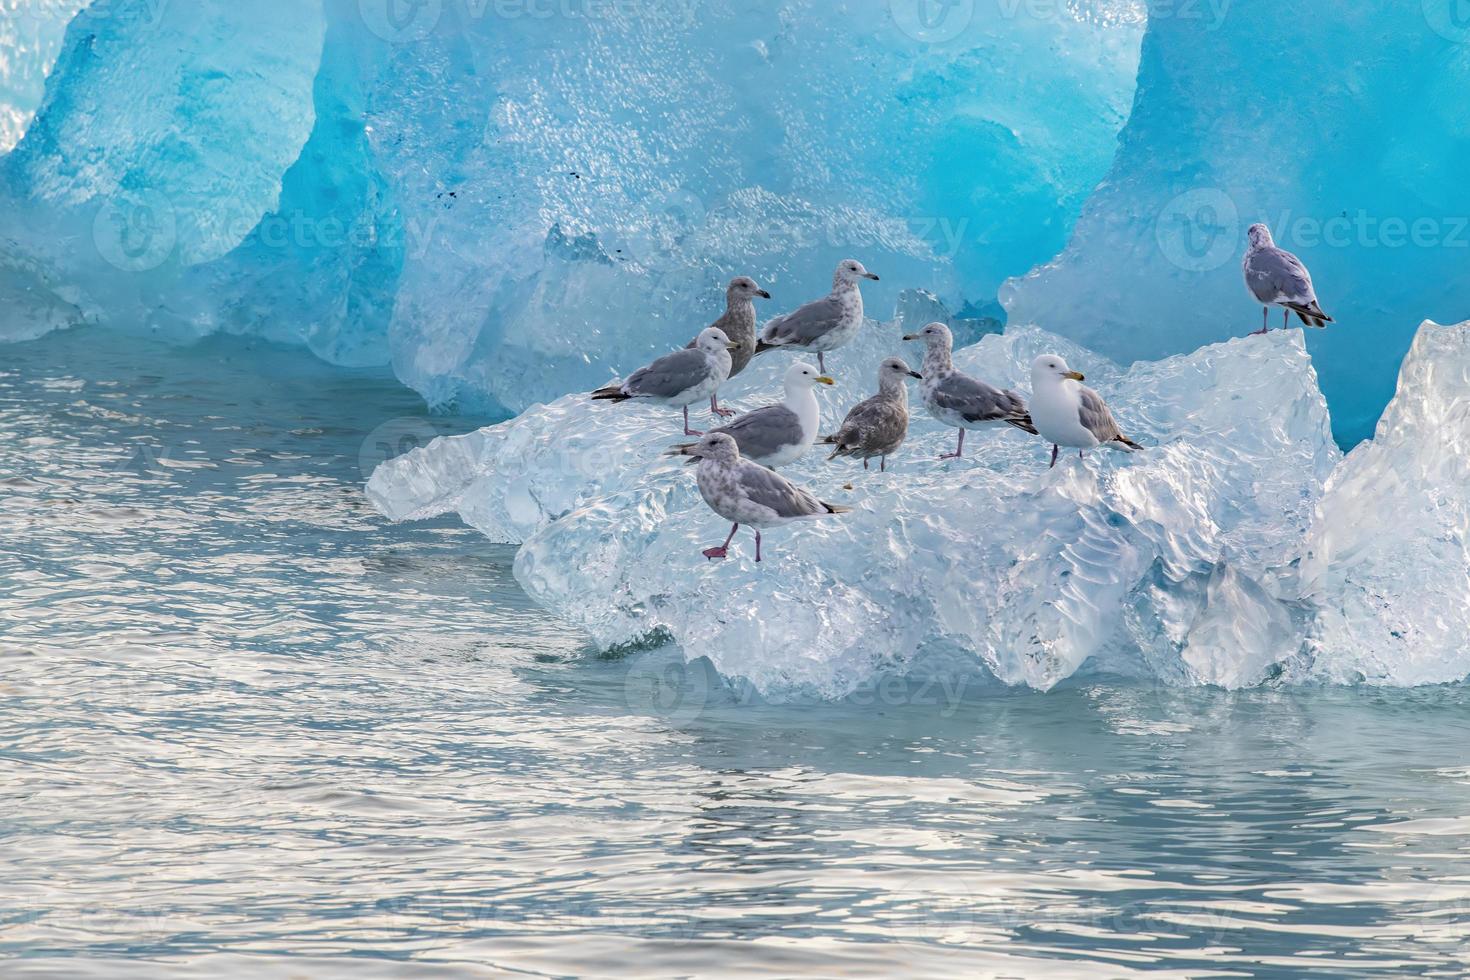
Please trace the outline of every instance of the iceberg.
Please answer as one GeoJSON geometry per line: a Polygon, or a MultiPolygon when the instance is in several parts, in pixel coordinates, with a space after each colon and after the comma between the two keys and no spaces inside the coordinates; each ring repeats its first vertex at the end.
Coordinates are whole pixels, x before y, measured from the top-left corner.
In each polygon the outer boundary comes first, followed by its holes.
{"type": "MultiPolygon", "coordinates": [[[[610,409],[573,395],[477,433],[442,439],[378,468],[369,495],[391,517],[425,516],[451,508],[495,539],[521,541],[515,575],[533,597],[607,648],[667,636],[690,658],[706,657],[725,676],[744,679],[768,696],[843,696],[882,670],[898,669],[939,652],[1008,683],[1047,689],[1080,672],[1101,671],[1234,686],[1260,681],[1274,664],[1236,658],[1221,611],[1251,601],[1273,611],[1255,642],[1264,648],[1293,629],[1290,613],[1280,612],[1278,569],[1297,556],[1325,480],[1339,457],[1309,359],[1297,332],[1214,345],[1191,354],[1124,369],[1040,329],[1012,327],[955,353],[957,367],[1000,382],[1024,382],[1035,354],[1052,349],[1085,368],[1129,432],[1151,448],[1132,457],[1103,451],[1047,469],[1049,446],[1016,432],[978,433],[961,463],[938,462],[954,435],[917,410],[910,440],[885,474],[813,453],[784,473],[854,513],[767,534],[767,561],[756,566],[747,542],[737,538],[731,560],[708,564],[699,553],[728,530],[704,505],[685,466],[658,454],[678,437],[675,416],[648,408],[610,409]]],[[[824,394],[823,423],[834,426],[847,406],[868,394],[878,358],[901,347],[893,326],[870,324],[858,350],[840,350],[830,366],[841,388],[824,394]]],[[[773,398],[787,357],[767,353],[738,378],[734,402],[745,408],[773,398]]]]}
{"type": "Polygon", "coordinates": [[[1013,319],[1042,325],[1117,360],[1156,359],[1259,328],[1261,311],[1245,293],[1239,265],[1249,224],[1266,221],[1280,245],[1298,254],[1311,270],[1323,304],[1338,322],[1307,337],[1340,441],[1347,446],[1367,437],[1392,393],[1396,371],[1422,316],[1459,321],[1470,308],[1470,181],[1470,99],[1470,25],[1458,0],[1344,6],[1312,0],[1247,0],[1221,4],[1161,4],[1154,7],[1142,48],[1136,99],[1109,173],[1085,205],[1067,246],[1054,260],[1003,287],[1001,299],[1013,319]],[[1312,25],[1309,31],[1281,30],[1283,24],[1312,25]]]}
{"type": "Polygon", "coordinates": [[[58,55],[66,25],[87,0],[29,0],[23,4],[9,4],[0,23],[0,153],[8,152],[19,140],[42,99],[44,80],[58,55]]]}
{"type": "Polygon", "coordinates": [[[1302,594],[1317,610],[1309,641],[1314,675],[1337,683],[1424,684],[1460,681],[1470,673],[1470,509],[1470,321],[1449,327],[1423,322],[1402,368],[1396,393],[1380,421],[1373,439],[1355,448],[1338,467],[1320,500],[1301,563],[1302,594]]]}
{"type": "Polygon", "coordinates": [[[0,170],[0,293],[14,301],[0,334],[14,339],[81,322],[187,340],[224,330],[300,345],[337,364],[388,364],[433,407],[508,414],[589,386],[694,334],[732,274],[751,274],[778,297],[768,316],[823,292],[835,261],[852,253],[885,276],[868,298],[887,307],[902,287],[925,287],[957,309],[968,299],[985,312],[999,282],[1053,255],[1110,157],[1133,94],[1142,18],[1117,14],[1114,0],[1069,4],[1050,18],[969,3],[932,23],[884,0],[857,0],[834,12],[803,0],[565,4],[549,17],[539,5],[338,0],[167,3],[95,0],[71,20],[36,115],[0,170]]]}

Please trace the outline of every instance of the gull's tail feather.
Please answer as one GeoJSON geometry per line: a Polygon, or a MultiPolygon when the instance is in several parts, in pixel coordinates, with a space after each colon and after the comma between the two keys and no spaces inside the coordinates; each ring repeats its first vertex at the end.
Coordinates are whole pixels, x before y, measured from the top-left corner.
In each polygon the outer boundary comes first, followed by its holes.
{"type": "Polygon", "coordinates": [[[1329,322],[1334,322],[1333,318],[1324,311],[1314,299],[1310,304],[1285,304],[1287,308],[1296,314],[1304,325],[1322,328],[1329,322]]]}
{"type": "Polygon", "coordinates": [[[756,345],[754,353],[752,356],[760,354],[773,349],[778,349],[781,345],[768,344],[763,339],[758,339],[756,345]]]}
{"type": "Polygon", "coordinates": [[[632,397],[622,392],[620,384],[614,384],[598,389],[591,393],[591,398],[595,400],[605,400],[622,401],[632,397]]]}
{"type": "Polygon", "coordinates": [[[1119,434],[1113,441],[1121,444],[1126,447],[1130,451],[1142,450],[1144,447],[1124,435],[1119,434]]]}
{"type": "Polygon", "coordinates": [[[1003,419],[1006,423],[1035,436],[1038,432],[1033,423],[1029,414],[1024,414],[1019,416],[1003,419]]]}
{"type": "Polygon", "coordinates": [[[821,504],[826,510],[828,514],[842,514],[852,512],[852,508],[833,504],[822,501],[821,504]]]}

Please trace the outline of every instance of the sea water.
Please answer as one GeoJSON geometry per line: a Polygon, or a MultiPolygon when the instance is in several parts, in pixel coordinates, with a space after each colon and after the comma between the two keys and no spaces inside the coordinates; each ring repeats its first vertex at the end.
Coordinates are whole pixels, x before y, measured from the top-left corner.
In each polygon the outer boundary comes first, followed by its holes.
{"type": "Polygon", "coordinates": [[[440,433],[469,430],[484,419],[425,415],[418,398],[384,373],[334,369],[262,344],[222,337],[187,350],[81,329],[5,347],[0,365],[0,953],[4,976],[249,976],[742,975],[1283,976],[1459,975],[1470,952],[1470,693],[1458,686],[1406,690],[1314,687],[1227,692],[1087,681],[1043,694],[881,677],[842,702],[771,705],[665,647],[603,654],[529,602],[509,574],[513,553],[452,522],[389,526],[361,493],[371,467],[440,433]]]}

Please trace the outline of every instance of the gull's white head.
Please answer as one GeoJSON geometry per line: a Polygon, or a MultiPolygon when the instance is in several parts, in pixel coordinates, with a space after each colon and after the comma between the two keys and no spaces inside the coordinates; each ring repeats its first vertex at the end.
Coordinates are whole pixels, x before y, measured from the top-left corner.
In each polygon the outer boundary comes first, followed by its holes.
{"type": "Polygon", "coordinates": [[[805,362],[797,362],[788,368],[784,380],[787,391],[797,391],[805,389],[813,389],[817,384],[830,385],[836,384],[832,378],[821,374],[817,368],[805,362]]]}
{"type": "Polygon", "coordinates": [[[906,341],[921,340],[931,349],[937,348],[950,349],[952,345],[952,334],[950,330],[944,323],[936,321],[928,324],[917,333],[904,335],[902,339],[906,341]]]}
{"type": "Polygon", "coordinates": [[[1045,383],[1059,384],[1066,380],[1083,381],[1085,375],[1069,368],[1066,362],[1061,356],[1054,354],[1043,354],[1034,359],[1032,366],[1033,388],[1045,383]]]}
{"type": "Polygon", "coordinates": [[[854,284],[861,279],[866,279],[875,281],[879,280],[879,276],[868,271],[861,262],[854,259],[845,259],[838,263],[834,273],[834,285],[854,284]]]}
{"type": "Polygon", "coordinates": [[[707,353],[715,353],[735,349],[738,345],[732,343],[723,331],[715,327],[709,327],[701,331],[697,340],[697,348],[707,353]]]}
{"type": "Polygon", "coordinates": [[[1267,225],[1263,223],[1255,223],[1248,228],[1248,239],[1252,247],[1261,247],[1273,245],[1274,243],[1271,233],[1267,225]]]}
{"type": "Polygon", "coordinates": [[[732,278],[727,287],[727,302],[732,303],[748,301],[752,301],[757,298],[770,299],[770,294],[759,286],[752,278],[744,276],[732,278]]]}

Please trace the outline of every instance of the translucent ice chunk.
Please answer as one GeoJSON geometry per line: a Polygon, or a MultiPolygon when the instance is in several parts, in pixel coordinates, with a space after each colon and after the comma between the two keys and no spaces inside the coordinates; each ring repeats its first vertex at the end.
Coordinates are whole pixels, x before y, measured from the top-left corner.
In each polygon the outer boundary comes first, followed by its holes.
{"type": "Polygon", "coordinates": [[[1401,368],[1397,392],[1378,424],[1374,439],[1353,449],[1333,475],[1312,528],[1302,565],[1304,591],[1317,607],[1316,628],[1311,638],[1316,674],[1335,681],[1407,685],[1456,681],[1470,675],[1470,444],[1470,322],[1446,326],[1424,321],[1401,368]]]}
{"type": "MultiPolygon", "coordinates": [[[[458,506],[476,526],[528,534],[517,561],[517,577],[535,598],[609,646],[666,630],[690,656],[707,656],[725,674],[745,677],[767,692],[798,688],[829,695],[937,644],[964,649],[1004,682],[1049,688],[1093,661],[1093,667],[1153,674],[1186,682],[1247,683],[1259,679],[1266,665],[1226,670],[1213,651],[1223,641],[1204,611],[1221,589],[1274,603],[1273,586],[1254,581],[1294,556],[1325,477],[1338,456],[1299,333],[1237,341],[1124,371],[1035,329],[1013,329],[958,353],[957,365],[1000,383],[1023,383],[1036,352],[1056,349],[1089,372],[1128,431],[1151,448],[1133,457],[1102,451],[1046,469],[1048,446],[1013,430],[973,434],[963,462],[942,464],[935,458],[955,437],[917,411],[912,438],[883,474],[812,454],[787,474],[854,513],[768,533],[765,563],[755,565],[748,535],[737,538],[732,559],[708,564],[698,551],[721,540],[729,527],[704,506],[684,465],[656,454],[677,436],[673,413],[612,415],[569,400],[523,418],[515,437],[483,434],[399,469],[400,506],[431,500],[428,458],[460,477],[485,464],[487,446],[513,446],[508,467],[458,488],[458,506]],[[571,456],[594,451],[607,465],[580,469],[547,444],[568,439],[571,456]]],[[[838,367],[845,405],[866,393],[863,365],[838,367]]]]}

